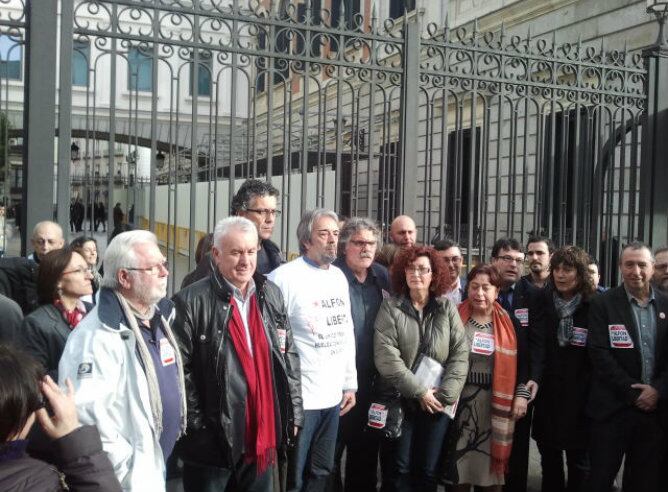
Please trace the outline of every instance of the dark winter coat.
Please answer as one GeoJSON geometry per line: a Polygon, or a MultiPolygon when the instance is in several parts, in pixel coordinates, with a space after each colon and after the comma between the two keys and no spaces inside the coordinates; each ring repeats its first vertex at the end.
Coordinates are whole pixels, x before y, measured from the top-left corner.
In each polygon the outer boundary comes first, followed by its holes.
{"type": "MultiPolygon", "coordinates": [[[[532,434],[535,440],[552,448],[561,449],[586,449],[589,423],[585,411],[591,375],[591,370],[585,340],[577,339],[568,346],[560,347],[557,338],[559,319],[554,306],[552,287],[546,287],[535,300],[535,305],[531,309],[530,325],[537,327],[543,340],[544,352],[533,359],[540,362],[540,366],[535,369],[540,385],[535,405],[532,434]]],[[[589,301],[583,300],[573,315],[573,327],[588,330],[589,301]]]]}
{"type": "MultiPolygon", "coordinates": [[[[225,280],[215,270],[208,278],[202,279],[177,293],[173,299],[177,313],[173,329],[182,353],[187,392],[188,425],[186,434],[179,443],[178,448],[182,458],[195,463],[225,468],[233,468],[242,455],[245,429],[245,400],[246,382],[229,333],[231,314],[232,291],[225,280]]],[[[303,426],[303,411],[301,393],[301,377],[299,361],[281,292],[278,287],[261,274],[257,273],[253,277],[256,287],[257,301],[264,323],[271,356],[274,379],[273,384],[276,396],[277,446],[280,460],[294,437],[294,426],[303,426]],[[279,330],[285,330],[285,342],[279,341],[279,330]]]]}
{"type": "Polygon", "coordinates": [[[25,452],[25,441],[16,441],[0,444],[0,489],[4,492],[25,492],[29,491],[50,492],[58,492],[66,490],[63,486],[62,477],[69,488],[70,492],[120,492],[121,488],[115,475],[111,463],[103,450],[98,431],[94,426],[82,426],[69,434],[53,442],[54,453],[57,468],[50,464],[29,457],[25,452]]]}
{"type": "MultiPolygon", "coordinates": [[[[39,307],[24,319],[21,331],[21,339],[24,349],[36,358],[44,367],[49,375],[56,381],[58,380],[58,365],[68,337],[72,330],[60,311],[52,304],[46,304],[39,307]]],[[[93,307],[90,303],[84,303],[87,313],[93,307]]]]}

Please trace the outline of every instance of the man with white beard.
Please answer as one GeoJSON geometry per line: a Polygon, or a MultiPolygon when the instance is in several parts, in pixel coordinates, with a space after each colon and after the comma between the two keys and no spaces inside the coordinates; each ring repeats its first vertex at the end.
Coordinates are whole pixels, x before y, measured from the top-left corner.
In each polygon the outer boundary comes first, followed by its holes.
{"type": "Polygon", "coordinates": [[[171,328],[175,313],[172,302],[165,298],[169,272],[167,263],[157,244],[155,235],[147,231],[137,230],[119,234],[108,246],[104,259],[104,273],[97,305],[69,336],[59,366],[59,381],[61,385],[69,378],[74,384],[78,416],[81,423],[96,425],[100,432],[102,442],[124,491],[165,491],[165,463],[185,427],[186,407],[182,362],[171,328]]]}

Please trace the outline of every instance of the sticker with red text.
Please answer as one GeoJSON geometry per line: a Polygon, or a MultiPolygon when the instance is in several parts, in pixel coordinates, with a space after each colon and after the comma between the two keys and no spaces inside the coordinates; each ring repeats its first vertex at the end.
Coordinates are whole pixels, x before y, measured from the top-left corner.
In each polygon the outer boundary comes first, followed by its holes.
{"type": "Polygon", "coordinates": [[[624,325],[610,325],[608,326],[610,342],[612,348],[621,348],[630,349],[634,348],[633,341],[628,331],[624,325]]]}
{"type": "Polygon", "coordinates": [[[588,329],[576,327],[573,327],[573,333],[572,338],[570,343],[574,346],[585,347],[587,342],[588,329]]]}
{"type": "Polygon", "coordinates": [[[171,365],[175,363],[175,351],[167,338],[161,338],[160,341],[160,356],[163,367],[171,365]]]}
{"type": "Polygon", "coordinates": [[[286,347],[287,331],[284,329],[276,329],[277,333],[279,345],[279,349],[281,353],[285,353],[286,351],[286,347]]]}
{"type": "Polygon", "coordinates": [[[471,352],[482,355],[486,355],[488,356],[494,353],[495,347],[495,343],[494,336],[491,334],[476,331],[474,335],[471,348],[471,352]]]}
{"type": "Polygon", "coordinates": [[[377,403],[371,403],[368,414],[368,426],[374,428],[379,429],[383,429],[386,425],[388,410],[387,406],[377,403]]]}
{"type": "Polygon", "coordinates": [[[514,312],[515,317],[517,318],[520,323],[522,327],[527,327],[529,323],[529,309],[525,308],[521,308],[523,309],[516,309],[514,312]]]}

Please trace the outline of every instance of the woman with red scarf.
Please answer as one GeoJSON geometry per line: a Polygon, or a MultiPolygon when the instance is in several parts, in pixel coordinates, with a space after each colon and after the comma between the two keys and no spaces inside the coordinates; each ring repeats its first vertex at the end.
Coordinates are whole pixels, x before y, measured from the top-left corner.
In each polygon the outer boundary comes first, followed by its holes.
{"type": "Polygon", "coordinates": [[[56,381],[59,361],[69,334],[78,324],[92,307],[92,305],[81,301],[79,297],[92,294],[92,274],[86,261],[80,254],[69,248],[65,248],[48,252],[40,262],[37,281],[37,293],[40,306],[24,319],[21,335],[24,348],[37,359],[52,378],[56,381]]]}
{"type": "Polygon", "coordinates": [[[518,367],[517,327],[503,308],[496,301],[502,279],[491,265],[482,264],[472,268],[467,281],[468,299],[458,306],[470,345],[469,371],[465,385],[460,397],[457,413],[449,434],[451,443],[446,461],[447,471],[446,477],[454,492],[468,492],[474,486],[490,491],[501,491],[510,456],[515,421],[525,415],[530,393],[522,384],[518,384],[523,378],[518,367]]]}

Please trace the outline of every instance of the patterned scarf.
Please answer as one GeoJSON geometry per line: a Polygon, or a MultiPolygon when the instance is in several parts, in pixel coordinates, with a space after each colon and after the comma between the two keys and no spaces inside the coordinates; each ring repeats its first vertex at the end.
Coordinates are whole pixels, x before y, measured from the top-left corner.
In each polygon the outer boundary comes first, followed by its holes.
{"type": "MultiPolygon", "coordinates": [[[[508,314],[498,302],[494,302],[492,317],[495,342],[494,362],[492,380],[491,425],[492,426],[490,471],[495,474],[501,476],[507,472],[512,446],[515,421],[511,417],[512,405],[515,391],[517,375],[517,341],[513,324],[508,314]]],[[[466,300],[459,307],[459,312],[463,323],[466,324],[471,316],[470,301],[466,300]]]]}
{"type": "Polygon", "coordinates": [[[554,306],[559,318],[559,324],[557,333],[558,343],[561,348],[569,345],[573,336],[573,315],[582,301],[582,295],[578,294],[576,295],[568,301],[567,301],[560,297],[555,289],[553,293],[554,306]]]}
{"type": "Polygon", "coordinates": [[[251,354],[246,338],[244,325],[236,301],[230,305],[232,309],[232,317],[229,324],[229,332],[237,355],[242,367],[247,385],[245,441],[245,461],[250,462],[255,461],[258,476],[276,462],[276,437],[274,399],[274,392],[271,368],[271,358],[269,345],[255,294],[252,294],[248,316],[248,327],[253,346],[253,354],[251,354]]]}
{"type": "Polygon", "coordinates": [[[75,308],[68,311],[60,299],[54,300],[54,305],[61,313],[63,317],[68,324],[71,330],[75,328],[78,324],[84,317],[86,314],[86,310],[85,306],[81,301],[77,301],[75,308]]]}

